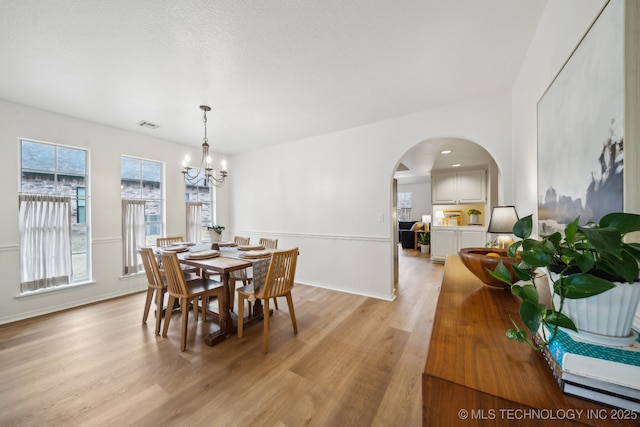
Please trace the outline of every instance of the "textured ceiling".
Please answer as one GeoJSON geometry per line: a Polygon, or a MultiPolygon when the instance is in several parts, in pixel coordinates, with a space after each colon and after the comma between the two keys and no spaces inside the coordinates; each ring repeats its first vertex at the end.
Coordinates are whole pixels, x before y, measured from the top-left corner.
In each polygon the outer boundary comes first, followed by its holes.
{"type": "Polygon", "coordinates": [[[0,0],[0,95],[2,99],[186,144],[202,144],[201,103],[213,107],[208,119],[209,139],[215,151],[231,154],[344,129],[441,106],[511,87],[547,0],[236,0],[218,1],[192,0],[170,1],[148,0],[0,0]],[[141,119],[160,125],[155,131],[136,126],[141,119]]]}

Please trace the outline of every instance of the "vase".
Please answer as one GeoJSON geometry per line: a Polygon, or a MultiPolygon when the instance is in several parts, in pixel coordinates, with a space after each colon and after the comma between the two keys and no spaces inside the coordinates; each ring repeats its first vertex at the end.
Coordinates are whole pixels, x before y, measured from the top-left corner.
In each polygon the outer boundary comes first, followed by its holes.
{"type": "MultiPolygon", "coordinates": [[[[562,313],[571,318],[580,332],[621,339],[633,337],[632,325],[640,300],[640,283],[614,282],[615,287],[600,294],[585,298],[573,299],[565,298],[562,313]]],[[[549,287],[554,299],[554,304],[557,310],[560,303],[560,297],[553,293],[553,283],[559,278],[559,274],[549,271],[549,287]]]]}
{"type": "Polygon", "coordinates": [[[220,242],[221,240],[221,233],[217,233],[217,232],[213,230],[209,230],[211,243],[212,242],[220,242]]]}

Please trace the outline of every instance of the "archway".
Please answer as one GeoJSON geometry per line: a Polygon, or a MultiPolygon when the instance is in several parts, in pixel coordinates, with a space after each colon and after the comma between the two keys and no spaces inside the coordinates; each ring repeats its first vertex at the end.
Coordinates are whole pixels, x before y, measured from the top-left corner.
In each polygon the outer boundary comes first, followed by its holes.
{"type": "MultiPolygon", "coordinates": [[[[403,247],[399,241],[398,223],[402,218],[411,221],[421,221],[423,215],[431,215],[433,224],[435,216],[435,211],[431,191],[432,184],[431,179],[432,172],[442,173],[478,169],[486,169],[486,200],[482,203],[483,223],[485,227],[488,223],[491,207],[498,204],[499,190],[501,186],[499,170],[493,156],[484,148],[478,144],[468,139],[452,137],[439,137],[425,140],[410,148],[398,161],[393,175],[391,217],[396,219],[393,231],[394,235],[392,252],[393,256],[394,287],[397,291],[399,274],[398,265],[398,257],[402,255],[402,251],[415,251],[420,249],[403,247]],[[406,210],[400,214],[397,205],[398,193],[419,193],[418,197],[412,197],[413,205],[410,210],[409,219],[406,210]]],[[[460,205],[464,211],[466,205],[460,205]]],[[[426,259],[431,258],[427,254],[426,259]]]]}

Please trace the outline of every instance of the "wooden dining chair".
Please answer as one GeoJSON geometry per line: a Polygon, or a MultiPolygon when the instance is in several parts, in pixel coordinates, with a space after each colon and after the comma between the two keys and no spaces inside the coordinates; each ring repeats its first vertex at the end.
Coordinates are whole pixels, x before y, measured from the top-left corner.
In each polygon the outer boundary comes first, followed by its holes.
{"type": "MultiPolygon", "coordinates": [[[[165,269],[167,288],[169,294],[168,307],[172,307],[176,300],[179,298],[182,316],[181,337],[181,351],[185,351],[186,347],[188,320],[188,310],[189,302],[192,301],[194,309],[194,318],[197,322],[198,316],[198,300],[201,296],[203,300],[202,309],[202,320],[206,320],[206,304],[211,298],[215,297],[220,300],[222,298],[223,286],[221,282],[207,278],[200,277],[195,279],[186,280],[184,276],[176,253],[170,253],[166,252],[161,254],[161,259],[165,269]]],[[[165,317],[162,337],[167,337],[167,333],[171,317],[171,311],[167,309],[165,317]]]]}
{"type": "MultiPolygon", "coordinates": [[[[248,273],[247,269],[232,271],[229,278],[231,287],[230,292],[230,307],[233,312],[234,305],[235,289],[237,281],[242,281],[244,286],[248,285],[251,281],[251,278],[248,273]]],[[[250,237],[234,236],[233,242],[238,246],[249,245],[250,243],[250,237]]]]}
{"type": "MultiPolygon", "coordinates": [[[[182,236],[169,236],[165,237],[160,237],[156,239],[156,247],[161,248],[168,246],[170,246],[175,243],[185,242],[184,241],[182,236]]],[[[203,273],[197,268],[189,266],[182,266],[183,271],[186,273],[191,273],[199,276],[203,273]]]]}
{"type": "Polygon", "coordinates": [[[297,326],[291,292],[294,285],[294,280],[298,254],[298,247],[288,250],[276,250],[272,255],[269,267],[264,284],[255,292],[253,283],[237,289],[238,297],[238,337],[242,338],[243,334],[244,312],[245,300],[252,301],[256,299],[264,300],[264,312],[263,352],[268,353],[269,311],[269,299],[278,297],[285,296],[287,300],[290,315],[294,331],[297,335],[297,326]]]}
{"type": "Polygon", "coordinates": [[[142,322],[142,324],[146,324],[151,305],[155,293],[156,309],[155,335],[159,335],[163,309],[164,309],[164,296],[167,289],[166,285],[163,279],[154,253],[152,248],[140,248],[141,256],[147,279],[148,287],[142,322]]]}
{"type": "MultiPolygon", "coordinates": [[[[261,237],[259,240],[259,244],[263,246],[266,249],[277,249],[278,240],[277,239],[265,238],[261,237]]],[[[277,299],[273,298],[274,305],[276,310],[280,309],[279,308],[278,306],[277,299]]]]}
{"type": "Polygon", "coordinates": [[[167,246],[169,246],[174,243],[179,243],[184,241],[182,236],[168,236],[166,237],[160,237],[156,239],[156,246],[160,248],[167,246]]]}
{"type": "Polygon", "coordinates": [[[259,240],[259,244],[263,246],[266,249],[277,249],[277,245],[278,241],[277,239],[265,238],[260,238],[259,240]]]}
{"type": "Polygon", "coordinates": [[[234,243],[239,246],[242,245],[249,245],[250,243],[250,237],[236,236],[234,236],[234,243]]]}

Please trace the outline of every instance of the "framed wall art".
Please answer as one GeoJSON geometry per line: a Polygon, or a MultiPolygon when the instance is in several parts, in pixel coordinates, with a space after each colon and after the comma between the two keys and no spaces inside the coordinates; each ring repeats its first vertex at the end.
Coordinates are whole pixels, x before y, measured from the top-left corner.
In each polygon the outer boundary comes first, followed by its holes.
{"type": "Polygon", "coordinates": [[[624,38],[625,22],[625,0],[610,0],[606,5],[537,104],[538,126],[538,217],[539,234],[544,235],[563,229],[566,224],[579,216],[582,224],[592,221],[596,222],[607,213],[624,210],[625,136],[625,42],[624,38]]]}

